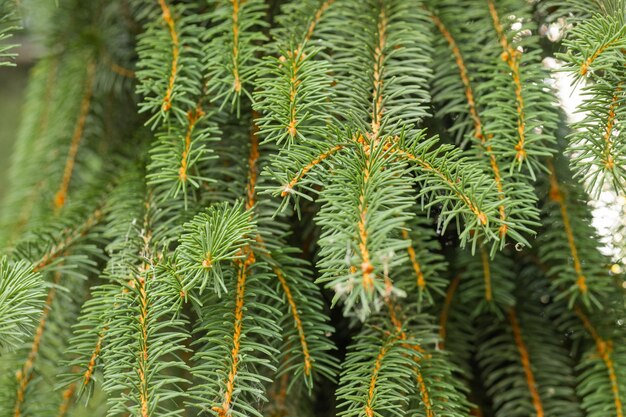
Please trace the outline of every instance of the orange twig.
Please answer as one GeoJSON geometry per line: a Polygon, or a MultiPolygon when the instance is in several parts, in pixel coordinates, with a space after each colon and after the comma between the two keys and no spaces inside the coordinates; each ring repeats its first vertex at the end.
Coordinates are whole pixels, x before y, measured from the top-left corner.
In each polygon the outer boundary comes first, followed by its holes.
{"type": "MultiPolygon", "coordinates": [[[[486,136],[490,138],[492,135],[485,135],[483,131],[483,126],[476,106],[476,102],[465,62],[462,54],[454,38],[445,26],[443,22],[435,15],[431,13],[431,18],[449,45],[455,58],[461,80],[464,86],[464,90],[469,110],[469,114],[474,126],[474,137],[478,139],[488,155],[491,168],[493,173],[500,200],[505,199],[502,180],[500,170],[496,156],[490,144],[488,144],[486,136]]],[[[508,227],[504,223],[507,217],[505,208],[502,203],[499,208],[500,219],[503,223],[500,229],[500,236],[505,237],[508,227]]]]}
{"type": "MultiPolygon", "coordinates": [[[[393,301],[391,297],[391,290],[394,286],[388,276],[385,276],[385,285],[387,289],[387,292],[384,298],[384,300],[387,306],[390,320],[399,338],[404,341],[408,340],[408,336],[404,329],[403,323],[398,317],[396,313],[396,306],[393,301]]],[[[425,353],[425,350],[421,346],[417,345],[411,345],[404,343],[403,346],[408,349],[412,349],[420,353],[425,353]]]]}
{"type": "Polygon", "coordinates": [[[608,115],[604,138],[604,148],[603,153],[605,168],[611,171],[614,167],[615,163],[612,153],[613,142],[611,137],[615,123],[615,113],[619,104],[620,95],[622,91],[623,82],[620,82],[617,87],[608,110],[608,115]]]}
{"type": "Polygon", "coordinates": [[[255,111],[253,114],[253,125],[250,134],[250,151],[248,161],[248,182],[246,188],[246,210],[252,209],[256,202],[256,187],[258,176],[258,162],[260,157],[259,146],[259,140],[258,135],[259,129],[255,120],[259,116],[255,111]]]}
{"type": "Polygon", "coordinates": [[[146,289],[145,277],[139,275],[138,280],[138,286],[140,313],[138,317],[141,335],[139,361],[138,368],[139,382],[139,393],[141,417],[148,417],[149,413],[149,395],[147,375],[149,374],[148,367],[148,300],[146,289]]]}
{"type": "Polygon", "coordinates": [[[292,61],[291,69],[290,90],[289,106],[291,110],[290,113],[290,120],[287,127],[289,135],[294,139],[297,134],[297,110],[296,103],[298,91],[298,88],[301,82],[298,78],[298,72],[303,59],[304,59],[304,52],[300,49],[295,49],[297,50],[288,52],[292,61]]]}
{"type": "Polygon", "coordinates": [[[238,93],[241,91],[241,84],[238,65],[239,63],[239,39],[240,31],[239,22],[240,0],[231,0],[232,6],[233,6],[232,19],[233,44],[232,55],[232,61],[233,67],[232,71],[234,79],[233,87],[235,92],[238,93]]]}
{"type": "Polygon", "coordinates": [[[460,73],[460,77],[465,89],[465,94],[469,110],[469,114],[474,126],[475,131],[474,136],[484,142],[485,138],[483,132],[483,126],[477,110],[474,95],[463,56],[454,38],[439,17],[431,13],[430,16],[432,20],[442,35],[448,43],[454,56],[456,64],[460,73]]]}
{"type": "Polygon", "coordinates": [[[520,163],[526,158],[527,154],[525,148],[525,106],[522,94],[522,85],[519,66],[520,53],[510,45],[501,23],[493,0],[488,0],[489,9],[493,22],[494,26],[503,49],[502,58],[507,64],[511,70],[511,74],[515,88],[516,102],[516,108],[518,117],[517,124],[518,142],[515,148],[516,152],[516,158],[520,163]]]}
{"type": "Polygon", "coordinates": [[[222,404],[211,408],[221,417],[226,417],[230,415],[230,411],[233,400],[233,396],[235,389],[235,379],[238,373],[239,368],[242,330],[243,326],[245,295],[245,286],[248,274],[249,267],[256,261],[253,253],[249,246],[243,249],[247,253],[246,260],[237,262],[239,265],[238,272],[236,294],[234,330],[233,337],[233,346],[231,350],[231,368],[228,375],[224,394],[222,404]]]}
{"type": "MultiPolygon", "coordinates": [[[[312,369],[312,364],[308,344],[300,315],[291,290],[283,273],[277,266],[272,266],[273,270],[280,283],[288,302],[298,333],[303,355],[305,376],[309,376],[312,369]]],[[[259,149],[259,140],[258,136],[259,128],[254,120],[259,116],[257,112],[253,112],[253,124],[250,136],[250,152],[248,160],[249,164],[246,205],[246,209],[250,209],[255,205],[256,193],[256,187],[258,175],[258,161],[260,156],[259,149]]],[[[271,256],[265,245],[262,236],[258,235],[257,240],[265,252],[267,256],[271,256]]]]}
{"type": "Polygon", "coordinates": [[[92,215],[86,219],[86,221],[77,228],[69,233],[65,239],[57,244],[53,245],[50,250],[41,257],[40,260],[33,264],[33,272],[39,272],[49,265],[64,252],[78,239],[86,235],[91,228],[98,224],[104,213],[100,209],[96,209],[92,215]]]}
{"type": "Polygon", "coordinates": [[[365,413],[367,417],[374,417],[375,413],[373,407],[373,402],[375,398],[376,394],[376,386],[380,370],[383,360],[387,354],[390,349],[393,339],[390,341],[388,341],[383,344],[375,361],[374,368],[370,380],[369,386],[368,395],[365,407],[365,413]]]}
{"type": "Polygon", "coordinates": [[[385,57],[384,52],[386,45],[386,35],[388,20],[386,15],[384,6],[381,6],[377,27],[378,31],[378,43],[375,47],[374,53],[373,84],[373,101],[374,105],[371,116],[371,128],[373,140],[378,141],[379,132],[383,114],[383,96],[382,92],[383,86],[383,69],[385,57]]]}
{"type": "Polygon", "coordinates": [[[165,0],[159,0],[159,2],[162,12],[163,19],[167,25],[172,43],[172,62],[170,75],[167,89],[163,100],[162,109],[164,111],[170,111],[172,104],[171,102],[178,71],[178,63],[180,52],[180,43],[174,20],[172,16],[171,11],[165,0]]]}
{"type": "Polygon", "coordinates": [[[368,239],[367,220],[368,208],[367,203],[365,200],[365,194],[367,189],[370,176],[369,166],[371,160],[367,158],[363,173],[363,183],[359,198],[358,213],[359,211],[359,218],[357,226],[359,237],[359,249],[361,257],[361,268],[363,280],[363,285],[366,291],[371,294],[374,289],[374,267],[371,262],[368,246],[368,239]]]}
{"type": "Polygon", "coordinates": [[[412,241],[407,231],[403,229],[402,234],[403,239],[408,240],[410,243],[407,249],[417,281],[416,282],[417,287],[423,290],[426,286],[426,282],[420,264],[417,260],[415,251],[412,244],[412,241]]]}
{"type": "Polygon", "coordinates": [[[281,193],[281,197],[287,196],[299,181],[310,171],[316,166],[331,156],[335,153],[343,149],[345,147],[342,145],[337,145],[319,155],[310,162],[299,171],[297,175],[293,177],[291,181],[286,185],[281,193]]]}
{"type": "MultiPolygon", "coordinates": [[[[415,372],[420,393],[425,409],[426,417],[435,417],[432,410],[432,404],[425,381],[424,380],[419,365],[420,357],[412,356],[415,363],[413,370],[415,372]]],[[[385,276],[385,282],[386,286],[389,290],[385,299],[389,312],[390,319],[399,338],[404,341],[408,340],[408,336],[404,330],[402,322],[397,316],[395,312],[396,308],[392,300],[390,295],[392,284],[388,276],[385,276]]],[[[405,348],[415,350],[421,354],[425,354],[424,349],[419,345],[404,343],[401,345],[405,348]]],[[[423,355],[426,357],[430,357],[430,355],[423,355]]]]}
{"type": "Polygon", "coordinates": [[[188,126],[187,131],[185,137],[185,146],[181,156],[181,166],[179,170],[179,177],[182,183],[187,182],[188,174],[188,158],[191,146],[193,132],[197,123],[204,114],[203,111],[198,102],[198,104],[194,110],[190,110],[187,115],[188,122],[188,126]]]}
{"type": "Polygon", "coordinates": [[[477,218],[480,224],[485,225],[487,224],[487,217],[485,213],[479,209],[463,191],[458,188],[457,184],[444,173],[437,169],[421,158],[407,151],[400,149],[395,149],[396,153],[406,159],[415,162],[424,170],[432,173],[444,181],[470,210],[477,218]]]}
{"type": "Polygon", "coordinates": [[[298,92],[298,88],[301,82],[298,78],[298,73],[305,57],[304,48],[304,44],[309,41],[313,34],[316,26],[321,19],[322,15],[330,6],[336,0],[326,0],[317,10],[309,26],[302,42],[293,50],[286,52],[292,61],[291,66],[290,93],[289,105],[290,109],[290,119],[287,127],[289,135],[293,138],[297,135],[297,108],[296,104],[298,92]]]}
{"type": "Polygon", "coordinates": [[[99,335],[97,340],[89,362],[86,371],[84,372],[83,383],[84,386],[88,385],[91,380],[96,363],[97,359],[99,356],[101,350],[102,344],[104,338],[104,334],[108,328],[106,326],[99,335]]]}
{"type": "Polygon", "coordinates": [[[128,69],[117,64],[111,61],[110,66],[111,70],[121,76],[132,79],[135,78],[135,71],[128,69]]]}
{"type": "Polygon", "coordinates": [[[581,66],[579,72],[580,75],[586,75],[592,63],[607,49],[615,43],[622,39],[619,37],[615,37],[615,38],[602,45],[595,51],[593,55],[592,55],[585,60],[581,66]]]}
{"type": "Polygon", "coordinates": [[[548,167],[550,171],[550,198],[559,205],[564,227],[573,261],[575,273],[576,273],[577,277],[576,283],[581,293],[585,294],[588,290],[586,279],[583,273],[581,260],[580,260],[575,241],[575,239],[571,225],[567,207],[563,194],[560,189],[556,175],[556,171],[552,161],[548,161],[548,167]]]}
{"type": "Polygon", "coordinates": [[[544,417],[544,412],[542,403],[539,394],[537,390],[537,386],[531,366],[528,351],[522,336],[520,326],[514,309],[510,309],[508,314],[516,344],[521,357],[521,361],[523,366],[527,384],[532,398],[532,402],[536,412],[537,417],[544,417]]]}
{"type": "Polygon", "coordinates": [[[616,412],[616,417],[624,417],[623,406],[620,398],[619,385],[614,363],[611,357],[612,349],[612,341],[603,339],[598,333],[588,318],[577,305],[574,310],[577,315],[581,320],[586,330],[590,333],[596,345],[596,350],[606,366],[611,387],[611,391],[613,395],[616,412]]]}
{"type": "Polygon", "coordinates": [[[137,290],[139,295],[138,300],[140,310],[138,318],[141,338],[137,372],[139,379],[139,396],[141,417],[148,417],[150,413],[149,387],[148,378],[150,374],[149,365],[149,349],[148,345],[149,307],[150,301],[146,290],[147,280],[146,272],[150,269],[150,264],[152,257],[151,249],[152,231],[150,227],[150,202],[153,195],[149,192],[144,203],[145,207],[143,222],[143,245],[141,256],[145,260],[139,269],[136,279],[137,290]]]}
{"type": "Polygon", "coordinates": [[[286,280],[280,269],[276,267],[272,268],[279,281],[285,293],[298,333],[303,354],[304,366],[304,372],[306,376],[310,375],[312,367],[312,363],[309,351],[308,342],[307,342],[303,326],[294,298],[286,280]]]}
{"type": "MultiPolygon", "coordinates": [[[[93,352],[89,362],[88,367],[84,374],[83,386],[86,386],[90,381],[95,367],[96,361],[101,349],[101,346],[104,335],[105,328],[98,338],[93,352]]],[[[70,403],[76,389],[76,383],[71,383],[64,391],[62,395],[62,401],[59,407],[57,417],[64,417],[67,413],[70,407],[70,403]]]]}
{"type": "Polygon", "coordinates": [[[56,272],[54,279],[54,285],[49,290],[44,305],[41,317],[27,358],[21,369],[17,371],[16,375],[17,381],[17,385],[16,400],[14,408],[14,417],[21,417],[21,407],[24,402],[26,390],[31,379],[35,361],[38,355],[40,346],[52,305],[56,295],[56,285],[60,282],[61,276],[61,272],[56,272]]]}
{"type": "Polygon", "coordinates": [[[78,149],[82,138],[87,117],[89,113],[93,90],[93,86],[95,71],[95,64],[91,61],[87,66],[87,75],[84,94],[81,102],[79,114],[75,127],[70,146],[65,166],[61,185],[54,198],[54,204],[56,209],[63,207],[66,201],[68,190],[72,175],[78,149]]]}
{"type": "Polygon", "coordinates": [[[69,409],[71,401],[75,391],[75,384],[71,383],[62,394],[62,401],[59,407],[57,417],[64,417],[69,409]]]}
{"type": "MultiPolygon", "coordinates": [[[[316,26],[320,21],[323,14],[336,0],[326,0],[318,9],[315,14],[313,19],[309,25],[308,29],[305,36],[304,41],[307,42],[310,40],[314,32],[316,26]]],[[[302,48],[297,48],[300,49],[302,48]]]]}
{"type": "Polygon", "coordinates": [[[420,395],[425,408],[426,417],[436,417],[432,409],[432,404],[429,393],[421,372],[417,371],[416,375],[420,392],[420,395]]]}
{"type": "Polygon", "coordinates": [[[452,301],[457,290],[460,282],[461,275],[457,275],[450,284],[448,288],[442,309],[439,319],[439,332],[440,342],[439,346],[441,349],[445,349],[445,343],[447,335],[447,326],[449,314],[452,305],[452,301]]]}

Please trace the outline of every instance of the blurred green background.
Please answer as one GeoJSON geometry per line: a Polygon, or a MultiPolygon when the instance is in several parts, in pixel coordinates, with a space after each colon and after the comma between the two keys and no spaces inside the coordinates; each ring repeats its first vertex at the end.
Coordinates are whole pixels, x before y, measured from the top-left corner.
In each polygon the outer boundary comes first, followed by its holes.
{"type": "Polygon", "coordinates": [[[3,198],[7,187],[7,176],[10,165],[10,161],[21,117],[22,105],[25,93],[25,89],[29,72],[31,67],[31,63],[20,61],[16,67],[0,67],[0,202],[3,198]]]}

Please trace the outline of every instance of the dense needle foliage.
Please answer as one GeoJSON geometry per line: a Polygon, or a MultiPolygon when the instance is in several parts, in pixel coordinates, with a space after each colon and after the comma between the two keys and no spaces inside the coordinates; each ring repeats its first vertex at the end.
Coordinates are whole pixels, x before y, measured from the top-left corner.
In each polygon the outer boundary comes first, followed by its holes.
{"type": "Polygon", "coordinates": [[[0,0],[0,66],[12,65],[19,50],[11,38],[24,26],[47,47],[32,70],[0,221],[0,417],[199,416],[234,417],[466,417],[624,417],[626,401],[625,279],[591,224],[591,199],[605,192],[626,196],[626,2],[622,0],[293,0],[0,0]],[[570,124],[559,106],[546,60],[555,60],[582,92],[581,117],[570,124]]]}

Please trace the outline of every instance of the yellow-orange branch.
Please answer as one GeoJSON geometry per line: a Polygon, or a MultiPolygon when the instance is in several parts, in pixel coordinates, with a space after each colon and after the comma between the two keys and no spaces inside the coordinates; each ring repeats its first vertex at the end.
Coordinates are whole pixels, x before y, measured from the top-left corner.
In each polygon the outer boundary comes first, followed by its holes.
{"type": "Polygon", "coordinates": [[[134,79],[135,77],[135,73],[134,71],[121,66],[111,61],[110,66],[111,70],[117,74],[122,76],[126,78],[134,79]]]}
{"type": "Polygon", "coordinates": [[[550,171],[550,199],[556,202],[559,206],[563,222],[563,226],[565,230],[571,255],[573,260],[574,268],[577,278],[576,283],[580,292],[584,294],[588,291],[588,288],[585,277],[583,272],[582,265],[578,252],[573,231],[570,220],[566,203],[563,194],[560,189],[554,165],[551,161],[548,161],[548,167],[550,171]]]}
{"type": "Polygon", "coordinates": [[[373,293],[374,287],[374,267],[371,262],[368,246],[368,238],[369,234],[367,228],[367,220],[368,208],[367,203],[365,200],[365,194],[367,189],[370,176],[369,166],[370,162],[369,157],[366,161],[363,173],[363,183],[359,199],[358,211],[359,217],[357,225],[359,240],[359,250],[361,258],[361,269],[363,280],[363,286],[367,293],[373,293]]]}
{"type": "Polygon", "coordinates": [[[84,373],[83,381],[83,385],[88,385],[91,380],[95,368],[96,362],[101,350],[102,344],[104,338],[104,334],[108,329],[106,326],[99,335],[86,370],[84,373]]]}
{"type": "Polygon", "coordinates": [[[615,163],[612,153],[613,144],[612,137],[613,130],[615,123],[615,113],[619,104],[620,95],[621,95],[624,83],[620,82],[617,87],[608,110],[608,114],[604,138],[604,145],[603,156],[605,168],[609,170],[613,170],[615,163]]]}
{"type": "MultiPolygon", "coordinates": [[[[408,340],[408,336],[405,331],[401,320],[397,317],[396,308],[391,298],[391,293],[392,283],[388,276],[385,276],[385,284],[388,289],[385,299],[389,312],[390,320],[395,329],[396,333],[402,341],[408,340]]],[[[426,417],[434,417],[434,414],[432,410],[432,404],[425,381],[424,380],[419,365],[420,357],[412,356],[415,363],[413,370],[415,372],[420,393],[425,409],[426,417]]],[[[407,349],[411,349],[416,351],[428,358],[430,357],[420,345],[405,343],[401,345],[407,349]]]]}
{"type": "Polygon", "coordinates": [[[507,64],[511,70],[511,74],[515,89],[516,103],[516,109],[518,118],[517,123],[518,142],[515,147],[516,153],[516,158],[520,163],[526,158],[527,154],[525,148],[525,106],[522,91],[522,86],[519,63],[520,57],[520,53],[514,48],[509,43],[505,32],[500,21],[498,13],[493,0],[488,0],[488,4],[493,23],[503,50],[501,57],[507,64]]]}
{"type": "Polygon", "coordinates": [[[20,370],[16,372],[17,384],[16,399],[14,409],[14,417],[21,417],[21,407],[24,402],[26,390],[31,379],[35,361],[38,355],[41,342],[46,326],[52,304],[56,295],[56,285],[60,282],[61,276],[61,272],[56,272],[54,279],[54,285],[49,290],[44,305],[42,314],[32,342],[30,351],[24,364],[20,370]]]}
{"type": "Polygon", "coordinates": [[[590,67],[595,60],[606,50],[614,44],[621,40],[622,36],[616,37],[607,42],[603,44],[595,51],[593,55],[592,55],[585,60],[581,66],[579,72],[580,75],[586,75],[590,67]]]}
{"type": "Polygon", "coordinates": [[[58,410],[57,417],[65,417],[69,409],[71,402],[73,396],[75,391],[75,385],[73,382],[70,386],[65,389],[62,395],[62,401],[60,405],[58,410]]]}
{"type": "Polygon", "coordinates": [[[412,244],[412,241],[407,231],[403,229],[402,234],[402,238],[409,241],[409,245],[407,249],[412,265],[414,271],[416,276],[416,285],[420,290],[424,290],[426,286],[426,282],[422,271],[421,266],[417,259],[415,251],[412,244]]]}
{"type": "Polygon", "coordinates": [[[603,339],[598,333],[588,318],[578,306],[575,307],[575,312],[582,322],[584,327],[591,335],[596,345],[596,350],[606,366],[613,396],[616,413],[616,417],[624,417],[623,405],[621,401],[617,376],[614,363],[611,357],[612,349],[612,341],[603,339]]]}
{"type": "Polygon", "coordinates": [[[424,170],[433,174],[438,177],[447,184],[450,188],[478,219],[479,223],[483,225],[487,224],[487,217],[485,213],[479,209],[463,191],[459,189],[454,180],[450,179],[446,174],[432,166],[421,158],[407,151],[400,149],[395,149],[395,153],[396,153],[405,159],[415,162],[424,170]]]}
{"type": "Polygon", "coordinates": [[[95,65],[92,61],[87,64],[87,74],[84,93],[81,102],[78,118],[74,130],[64,170],[62,181],[58,191],[55,195],[54,201],[54,205],[57,210],[63,207],[66,201],[68,190],[72,175],[80,143],[83,135],[87,117],[90,109],[95,71],[95,65]]]}
{"type": "Polygon", "coordinates": [[[457,274],[450,284],[448,288],[442,309],[439,319],[439,332],[440,342],[439,346],[442,350],[445,349],[445,345],[447,334],[447,326],[450,310],[452,305],[452,301],[456,292],[458,288],[461,276],[457,274]]]}
{"type": "Polygon", "coordinates": [[[100,209],[96,209],[92,215],[81,225],[70,233],[67,236],[64,240],[52,246],[49,251],[42,256],[34,265],[33,270],[35,272],[39,272],[49,265],[71,246],[76,240],[86,235],[92,227],[94,227],[99,222],[103,215],[103,213],[100,209]]]}
{"type": "Polygon", "coordinates": [[[420,392],[420,394],[425,410],[425,417],[435,417],[434,411],[432,409],[432,404],[429,393],[421,372],[417,371],[416,375],[420,392]]]}
{"type": "MultiPolygon", "coordinates": [[[[387,292],[384,300],[387,306],[390,320],[399,338],[404,341],[408,340],[408,336],[405,331],[402,321],[398,317],[396,313],[396,306],[393,301],[391,297],[391,289],[393,288],[393,284],[388,276],[385,276],[385,285],[387,289],[387,292]]],[[[426,352],[421,346],[415,344],[411,345],[404,343],[402,346],[408,349],[412,349],[423,354],[426,352]]]]}
{"type": "Polygon", "coordinates": [[[141,335],[139,359],[138,369],[139,381],[139,393],[141,417],[148,417],[149,413],[149,403],[148,376],[149,372],[148,367],[148,298],[146,290],[146,286],[145,277],[139,275],[138,280],[139,302],[140,309],[139,322],[141,335]]]}
{"type": "Polygon", "coordinates": [[[375,412],[373,406],[373,402],[375,398],[376,394],[377,382],[381,367],[384,359],[391,347],[392,340],[384,343],[380,350],[375,362],[370,379],[368,394],[367,400],[365,406],[365,413],[367,417],[375,417],[375,412]]]}
{"type": "MultiPolygon", "coordinates": [[[[298,334],[303,355],[304,367],[304,372],[306,376],[310,376],[312,369],[312,362],[306,337],[302,321],[294,298],[286,278],[279,267],[273,266],[273,271],[278,279],[283,290],[291,311],[298,334]]],[[[255,203],[256,193],[256,186],[258,174],[258,160],[260,155],[259,149],[258,126],[254,123],[250,137],[251,145],[249,157],[249,169],[247,191],[246,208],[249,209],[253,207],[255,203]]],[[[271,256],[265,245],[263,239],[259,234],[257,241],[267,256],[271,256]]],[[[257,118],[259,114],[253,113],[253,119],[257,118]]]]}
{"type": "Polygon", "coordinates": [[[520,326],[514,309],[510,309],[508,315],[512,328],[515,341],[519,352],[527,383],[532,400],[533,406],[536,412],[536,417],[543,417],[545,416],[542,403],[537,389],[537,385],[535,379],[531,366],[529,354],[525,343],[522,336],[520,326]]]}
{"type": "Polygon", "coordinates": [[[374,50],[373,85],[373,94],[372,92],[374,106],[372,110],[371,119],[371,129],[372,137],[377,144],[383,113],[383,69],[385,57],[384,52],[386,45],[386,34],[388,21],[383,4],[381,6],[377,27],[378,31],[378,42],[374,50]]]}
{"type": "Polygon", "coordinates": [[[259,129],[255,120],[258,116],[258,113],[254,112],[253,115],[253,124],[250,135],[250,151],[248,161],[248,182],[246,188],[246,210],[253,208],[256,202],[256,187],[258,176],[258,161],[260,156],[259,147],[259,140],[258,135],[259,129]]]}
{"type": "MultiPolygon", "coordinates": [[[[83,386],[87,386],[92,379],[97,360],[100,354],[105,332],[109,329],[105,326],[102,331],[98,336],[95,346],[86,369],[83,375],[83,386]]],[[[70,401],[76,389],[76,383],[71,383],[64,391],[62,396],[63,400],[59,408],[57,417],[64,417],[69,409],[71,404],[70,401]]]]}
{"type": "Polygon", "coordinates": [[[232,26],[233,38],[232,59],[232,63],[233,67],[232,72],[234,79],[233,87],[235,92],[238,93],[241,91],[241,84],[239,70],[239,39],[240,35],[239,14],[241,5],[239,0],[231,0],[232,5],[233,9],[232,14],[232,26]]]}
{"type": "MultiPolygon", "coordinates": [[[[368,237],[367,222],[368,206],[365,200],[365,196],[370,176],[371,156],[371,145],[375,146],[380,142],[379,133],[383,112],[383,66],[385,58],[384,51],[386,44],[387,18],[383,4],[382,3],[378,18],[377,29],[378,41],[374,51],[373,79],[372,94],[374,106],[372,110],[371,119],[371,139],[374,143],[368,143],[361,135],[357,141],[361,144],[366,156],[365,166],[363,172],[363,183],[359,199],[358,211],[359,217],[357,226],[359,238],[359,250],[361,258],[361,269],[363,280],[363,286],[367,292],[371,294],[374,289],[374,267],[372,263],[368,247],[368,237]]],[[[354,271],[354,267],[350,270],[354,271]]]]}
{"type": "Polygon", "coordinates": [[[276,267],[273,267],[274,272],[277,277],[286,296],[298,333],[302,351],[303,352],[304,370],[305,375],[307,376],[311,375],[312,365],[308,344],[301,319],[293,296],[285,277],[280,269],[276,267]]]}
{"type": "Polygon", "coordinates": [[[336,145],[327,151],[319,155],[310,162],[300,170],[296,176],[286,185],[281,193],[281,197],[287,196],[299,181],[309,172],[316,166],[337,152],[343,149],[345,147],[342,145],[336,145]]]}
{"type": "MultiPolygon", "coordinates": [[[[304,39],[305,43],[309,41],[313,35],[316,26],[319,22],[324,12],[333,4],[335,0],[326,0],[318,9],[315,14],[314,17],[309,26],[304,39]]],[[[300,49],[302,48],[297,48],[300,49]]]]}
{"type": "Polygon", "coordinates": [[[290,98],[289,96],[290,119],[287,128],[289,134],[293,139],[297,134],[297,106],[296,104],[298,92],[298,88],[301,82],[298,78],[298,73],[305,57],[304,44],[310,40],[314,32],[316,26],[319,22],[323,14],[335,0],[326,0],[317,10],[308,28],[303,41],[294,50],[286,52],[291,60],[290,98]]]}
{"type": "Polygon", "coordinates": [[[187,116],[188,122],[188,126],[187,131],[185,137],[185,145],[181,157],[181,166],[179,170],[179,177],[182,183],[187,182],[188,174],[188,158],[191,147],[192,137],[195,127],[199,120],[204,114],[198,102],[198,104],[195,109],[188,112],[187,116]]]}
{"type": "Polygon", "coordinates": [[[171,101],[178,72],[178,64],[180,52],[180,43],[174,20],[170,9],[165,0],[159,0],[159,2],[162,12],[163,19],[167,25],[172,43],[172,58],[171,71],[167,88],[163,99],[162,110],[165,111],[169,111],[172,105],[171,101]]]}
{"type": "Polygon", "coordinates": [[[256,261],[253,253],[248,245],[243,249],[246,254],[246,260],[237,262],[239,263],[236,292],[234,328],[231,353],[231,368],[228,375],[221,405],[212,407],[213,410],[221,417],[226,417],[230,415],[230,410],[232,405],[235,388],[235,380],[238,374],[239,368],[242,332],[245,306],[245,288],[249,267],[256,261]]]}
{"type": "MultiPolygon", "coordinates": [[[[449,45],[455,58],[455,60],[463,86],[469,110],[469,114],[474,126],[474,137],[479,140],[488,157],[498,192],[501,200],[505,198],[499,164],[491,145],[487,141],[486,136],[483,131],[483,126],[477,108],[474,94],[463,56],[454,38],[441,20],[435,15],[431,13],[431,18],[449,45]]],[[[502,203],[499,207],[500,219],[503,223],[500,228],[500,236],[503,237],[507,234],[506,215],[506,210],[502,203]]]]}

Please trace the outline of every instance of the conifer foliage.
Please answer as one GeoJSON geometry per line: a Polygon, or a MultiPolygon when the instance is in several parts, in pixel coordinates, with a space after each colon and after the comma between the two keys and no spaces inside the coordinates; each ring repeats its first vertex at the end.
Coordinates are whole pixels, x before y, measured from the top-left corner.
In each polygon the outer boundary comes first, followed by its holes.
{"type": "Polygon", "coordinates": [[[348,417],[529,417],[624,417],[626,410],[625,278],[607,255],[592,224],[591,198],[608,191],[625,197],[626,1],[424,0],[57,0],[0,0],[0,66],[12,65],[17,51],[11,38],[22,25],[44,41],[45,51],[32,70],[0,219],[0,417],[162,416],[269,417],[343,416],[348,417]],[[582,91],[581,120],[570,125],[558,105],[544,57],[556,57],[582,91]],[[544,35],[556,27],[562,37],[555,42],[544,35]]]}

